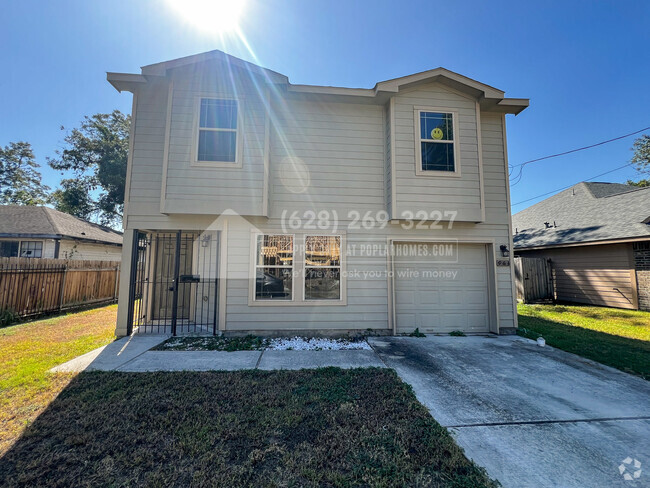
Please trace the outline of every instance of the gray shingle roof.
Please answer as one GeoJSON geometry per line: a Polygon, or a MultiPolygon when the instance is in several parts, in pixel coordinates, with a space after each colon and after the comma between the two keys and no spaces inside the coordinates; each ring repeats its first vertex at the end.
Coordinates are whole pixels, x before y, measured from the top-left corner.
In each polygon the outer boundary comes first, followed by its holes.
{"type": "Polygon", "coordinates": [[[24,235],[59,236],[77,239],[118,244],[122,244],[122,234],[112,229],[98,225],[50,208],[42,206],[31,206],[5,205],[0,207],[0,235],[24,235]]]}
{"type": "Polygon", "coordinates": [[[516,249],[544,246],[552,246],[573,243],[646,237],[650,240],[650,225],[646,223],[650,217],[650,187],[642,188],[616,183],[582,182],[518,213],[513,216],[514,245],[516,249]],[[549,223],[551,227],[547,229],[545,222],[549,223]]]}

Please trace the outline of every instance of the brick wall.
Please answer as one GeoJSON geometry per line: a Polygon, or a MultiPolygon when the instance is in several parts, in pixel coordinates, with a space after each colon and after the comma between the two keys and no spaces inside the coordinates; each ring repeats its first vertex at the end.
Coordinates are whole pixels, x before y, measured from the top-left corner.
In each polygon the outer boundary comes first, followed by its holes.
{"type": "Polygon", "coordinates": [[[650,311],[650,242],[633,243],[633,249],[636,273],[639,304],[639,308],[642,310],[650,311]]]}

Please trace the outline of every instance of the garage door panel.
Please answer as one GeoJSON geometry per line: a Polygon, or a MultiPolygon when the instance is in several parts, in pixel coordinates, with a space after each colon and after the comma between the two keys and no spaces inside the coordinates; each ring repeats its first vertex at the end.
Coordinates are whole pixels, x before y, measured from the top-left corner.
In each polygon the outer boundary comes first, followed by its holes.
{"type": "Polygon", "coordinates": [[[467,313],[467,324],[468,328],[478,331],[482,331],[488,327],[489,323],[488,315],[485,313],[480,313],[476,314],[472,313],[467,313]]]}
{"type": "Polygon", "coordinates": [[[486,250],[484,245],[477,245],[459,244],[458,261],[468,265],[477,265],[484,266],[486,262],[486,250]]]}
{"type": "Polygon", "coordinates": [[[415,295],[416,291],[410,290],[403,290],[401,291],[396,291],[395,299],[397,305],[413,305],[415,302],[415,295]]]}
{"type": "Polygon", "coordinates": [[[471,283],[483,285],[487,282],[487,274],[485,268],[467,268],[459,270],[458,274],[457,279],[465,283],[471,283]]]}
{"type": "Polygon", "coordinates": [[[452,330],[465,330],[467,325],[467,314],[460,312],[447,312],[442,314],[442,318],[443,322],[441,325],[444,329],[445,333],[452,330]]]}
{"type": "Polygon", "coordinates": [[[404,328],[407,329],[414,330],[419,325],[416,325],[416,314],[401,313],[397,314],[397,318],[398,322],[403,324],[404,328]]]}
{"type": "Polygon", "coordinates": [[[418,258],[419,265],[413,257],[395,257],[395,287],[397,331],[403,333],[412,332],[417,326],[422,332],[437,333],[447,333],[454,330],[477,333],[489,331],[489,302],[486,245],[460,244],[458,254],[458,263],[434,263],[436,257],[418,258]]]}
{"type": "Polygon", "coordinates": [[[436,290],[421,290],[416,292],[417,300],[415,303],[424,308],[431,307],[435,307],[439,306],[440,302],[440,293],[436,290]]]}
{"type": "Polygon", "coordinates": [[[466,290],[463,295],[464,301],[466,305],[473,306],[477,305],[481,307],[487,306],[488,302],[487,290],[486,289],[470,291],[472,290],[466,290]]]}
{"type": "Polygon", "coordinates": [[[416,322],[420,331],[426,332],[430,332],[440,327],[441,322],[441,318],[439,313],[418,313],[416,322]]]}
{"type": "Polygon", "coordinates": [[[463,301],[463,294],[456,290],[444,290],[441,292],[443,299],[443,303],[446,305],[460,305],[463,301]]]}

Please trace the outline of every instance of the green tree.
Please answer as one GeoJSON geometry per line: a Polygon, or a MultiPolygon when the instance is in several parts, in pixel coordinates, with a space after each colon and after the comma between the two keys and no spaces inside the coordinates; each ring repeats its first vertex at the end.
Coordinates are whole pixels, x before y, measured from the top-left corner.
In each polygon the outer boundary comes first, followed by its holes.
{"type": "Polygon", "coordinates": [[[627,180],[626,184],[633,186],[642,187],[646,187],[650,186],[650,180],[648,179],[642,179],[638,181],[628,180],[627,180]]]}
{"type": "Polygon", "coordinates": [[[632,148],[634,152],[631,162],[635,164],[637,170],[642,173],[650,174],[650,135],[643,135],[636,139],[632,148]]]}
{"type": "Polygon", "coordinates": [[[55,192],[54,201],[56,209],[87,218],[95,215],[101,224],[116,226],[121,224],[123,210],[131,117],[116,110],[109,114],[97,114],[85,117],[78,128],[73,129],[63,138],[66,146],[63,150],[56,152],[57,157],[48,159],[48,164],[56,170],[74,172],[75,178],[62,181],[61,188],[55,192]]]}
{"type": "Polygon", "coordinates": [[[60,183],[60,188],[51,193],[51,201],[57,210],[67,213],[89,221],[96,212],[96,206],[90,195],[91,190],[86,179],[63,179],[60,183]]]}
{"type": "Polygon", "coordinates": [[[38,170],[39,166],[36,162],[31,145],[26,142],[21,141],[17,142],[10,142],[5,148],[0,147],[0,204],[37,205],[47,203],[49,188],[41,183],[41,175],[38,170]]]}

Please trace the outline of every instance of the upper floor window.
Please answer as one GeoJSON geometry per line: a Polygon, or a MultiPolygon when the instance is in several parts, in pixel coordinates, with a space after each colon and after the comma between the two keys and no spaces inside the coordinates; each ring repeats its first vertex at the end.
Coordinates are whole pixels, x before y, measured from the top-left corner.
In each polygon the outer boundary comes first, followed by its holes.
{"type": "Polygon", "coordinates": [[[199,126],[197,160],[201,162],[218,162],[235,163],[237,159],[238,104],[236,100],[206,98],[201,98],[199,112],[199,126]]]}
{"type": "Polygon", "coordinates": [[[416,110],[416,129],[419,136],[419,144],[416,152],[417,168],[417,173],[435,172],[458,173],[456,138],[455,121],[456,114],[452,112],[441,112],[425,110],[416,110]]]}
{"type": "Polygon", "coordinates": [[[20,257],[33,258],[42,258],[43,241],[21,241],[20,250],[20,257]]]}

